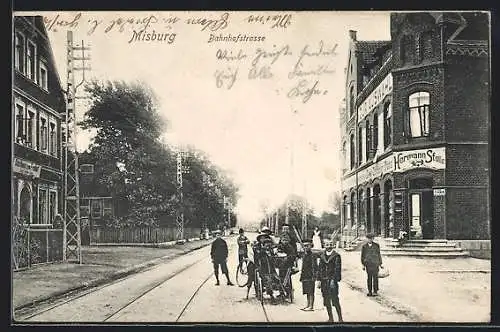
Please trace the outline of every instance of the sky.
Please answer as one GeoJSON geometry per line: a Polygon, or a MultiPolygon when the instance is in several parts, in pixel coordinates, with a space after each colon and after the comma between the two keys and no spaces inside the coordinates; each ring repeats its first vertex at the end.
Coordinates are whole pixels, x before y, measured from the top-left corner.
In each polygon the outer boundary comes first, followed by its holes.
{"type": "MultiPolygon", "coordinates": [[[[339,108],[345,95],[345,80],[344,69],[347,65],[349,30],[356,30],[358,40],[390,40],[389,12],[228,12],[219,12],[43,12],[62,84],[66,85],[66,30],[72,26],[75,41],[83,40],[91,45],[91,71],[88,77],[104,80],[144,81],[154,90],[160,101],[159,112],[168,124],[164,137],[165,141],[181,145],[190,144],[208,154],[214,163],[225,169],[239,187],[240,199],[235,208],[240,221],[254,222],[262,216],[262,206],[266,204],[271,208],[284,202],[287,195],[292,192],[306,197],[316,213],[332,210],[328,197],[340,189],[341,164],[339,122],[339,108]],[[164,41],[131,40],[135,33],[144,28],[147,33],[170,34],[164,41]],[[213,41],[214,37],[229,36],[265,37],[265,41],[213,41]],[[277,15],[282,15],[282,27],[273,27],[277,15]],[[307,100],[305,92],[315,86],[315,93],[307,100]],[[74,22],[66,27],[62,21],[74,22]],[[172,23],[174,17],[178,18],[177,23],[172,23]],[[249,22],[250,14],[255,21],[249,22]]],[[[79,146],[82,150],[89,144],[89,134],[79,132],[79,146]]],[[[85,110],[82,106],[78,111],[80,118],[85,110]]]]}

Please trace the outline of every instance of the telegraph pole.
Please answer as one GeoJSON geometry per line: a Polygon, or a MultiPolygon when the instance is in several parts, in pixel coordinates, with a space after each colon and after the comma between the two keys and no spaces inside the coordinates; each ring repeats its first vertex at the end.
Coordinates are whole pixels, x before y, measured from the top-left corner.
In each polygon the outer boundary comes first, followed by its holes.
{"type": "Polygon", "coordinates": [[[64,126],[63,142],[64,146],[64,197],[63,240],[63,261],[76,261],[80,264],[82,263],[81,240],[80,207],[79,174],[79,169],[77,145],[76,100],[77,99],[76,92],[77,88],[85,82],[85,71],[91,68],[86,66],[85,61],[90,60],[89,56],[84,53],[91,49],[82,42],[81,46],[73,44],[73,35],[72,31],[67,31],[67,102],[64,126]],[[83,79],[76,87],[75,83],[75,71],[81,70],[83,79]],[[82,67],[75,67],[75,60],[82,60],[82,67]],[[82,53],[80,57],[75,56],[75,51],[82,53]]]}
{"type": "Polygon", "coordinates": [[[177,236],[177,240],[180,241],[184,240],[184,215],[183,192],[183,174],[188,172],[188,168],[183,165],[183,159],[185,159],[185,153],[181,148],[177,152],[177,158],[176,156],[177,164],[177,184],[178,206],[176,216],[177,236]]]}

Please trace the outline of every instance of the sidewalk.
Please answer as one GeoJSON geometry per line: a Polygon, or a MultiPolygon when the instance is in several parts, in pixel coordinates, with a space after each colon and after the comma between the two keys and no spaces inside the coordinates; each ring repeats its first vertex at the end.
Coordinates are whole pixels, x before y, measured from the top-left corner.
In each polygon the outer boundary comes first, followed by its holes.
{"type": "MultiPolygon", "coordinates": [[[[418,322],[490,322],[491,274],[491,261],[472,258],[441,259],[435,258],[383,257],[383,266],[389,269],[391,275],[386,278],[379,279],[379,296],[372,299],[405,314],[418,322]]],[[[362,270],[360,259],[360,251],[347,252],[339,249],[343,262],[342,280],[352,288],[367,293],[366,272],[362,270]]]]}
{"type": "Polygon", "coordinates": [[[13,273],[13,285],[12,289],[13,307],[16,310],[61,297],[69,293],[75,293],[91,287],[107,283],[130,274],[136,273],[147,268],[211,244],[214,239],[192,241],[181,244],[164,245],[157,248],[141,246],[86,246],[82,248],[82,264],[66,263],[58,263],[35,266],[31,268],[13,273]]]}

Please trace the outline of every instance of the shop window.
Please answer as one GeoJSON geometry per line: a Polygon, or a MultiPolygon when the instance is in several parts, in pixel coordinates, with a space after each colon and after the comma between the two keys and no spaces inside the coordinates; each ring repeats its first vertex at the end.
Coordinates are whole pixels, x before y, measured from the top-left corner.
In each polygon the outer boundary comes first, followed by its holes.
{"type": "Polygon", "coordinates": [[[354,134],[351,134],[350,139],[350,168],[353,169],[355,165],[355,154],[356,152],[355,147],[355,143],[354,134]]]}
{"type": "Polygon", "coordinates": [[[409,121],[410,137],[424,137],[429,136],[429,120],[430,98],[430,94],[427,92],[417,92],[409,95],[409,121]]]}
{"type": "Polygon", "coordinates": [[[15,35],[15,68],[24,74],[25,70],[25,39],[23,35],[21,33],[17,32],[15,35]]]}
{"type": "Polygon", "coordinates": [[[91,203],[91,216],[93,219],[97,219],[101,218],[103,213],[102,208],[102,201],[100,200],[92,200],[91,203]]]}
{"type": "Polygon", "coordinates": [[[384,105],[384,149],[387,149],[392,143],[392,106],[390,102],[389,102],[384,105]]]}
{"type": "Polygon", "coordinates": [[[31,80],[36,81],[36,46],[33,42],[28,40],[27,47],[26,65],[27,75],[31,80]]]}
{"type": "Polygon", "coordinates": [[[34,220],[34,223],[39,224],[48,224],[48,204],[47,189],[43,188],[39,188],[38,195],[38,220],[34,220]]]}

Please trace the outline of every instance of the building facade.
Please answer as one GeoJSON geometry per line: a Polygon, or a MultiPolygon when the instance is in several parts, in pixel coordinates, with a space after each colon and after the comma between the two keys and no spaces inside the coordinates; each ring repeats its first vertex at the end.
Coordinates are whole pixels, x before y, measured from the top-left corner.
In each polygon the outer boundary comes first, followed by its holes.
{"type": "Polygon", "coordinates": [[[481,13],[397,13],[391,14],[391,41],[357,41],[356,31],[350,31],[349,61],[346,71],[346,105],[341,114],[343,168],[342,187],[342,229],[344,241],[349,241],[370,232],[382,237],[398,238],[400,231],[406,231],[411,239],[490,239],[489,166],[489,81],[489,15],[481,13]]]}
{"type": "Polygon", "coordinates": [[[57,258],[63,247],[50,249],[50,242],[56,238],[62,239],[62,225],[54,225],[55,216],[62,213],[63,201],[63,166],[61,137],[61,122],[65,114],[66,108],[65,98],[54,60],[49,39],[41,16],[15,16],[13,27],[13,66],[12,121],[13,154],[12,159],[12,215],[14,220],[27,227],[28,241],[39,241],[42,249],[40,253],[31,252],[28,262],[49,261],[57,258]]]}

